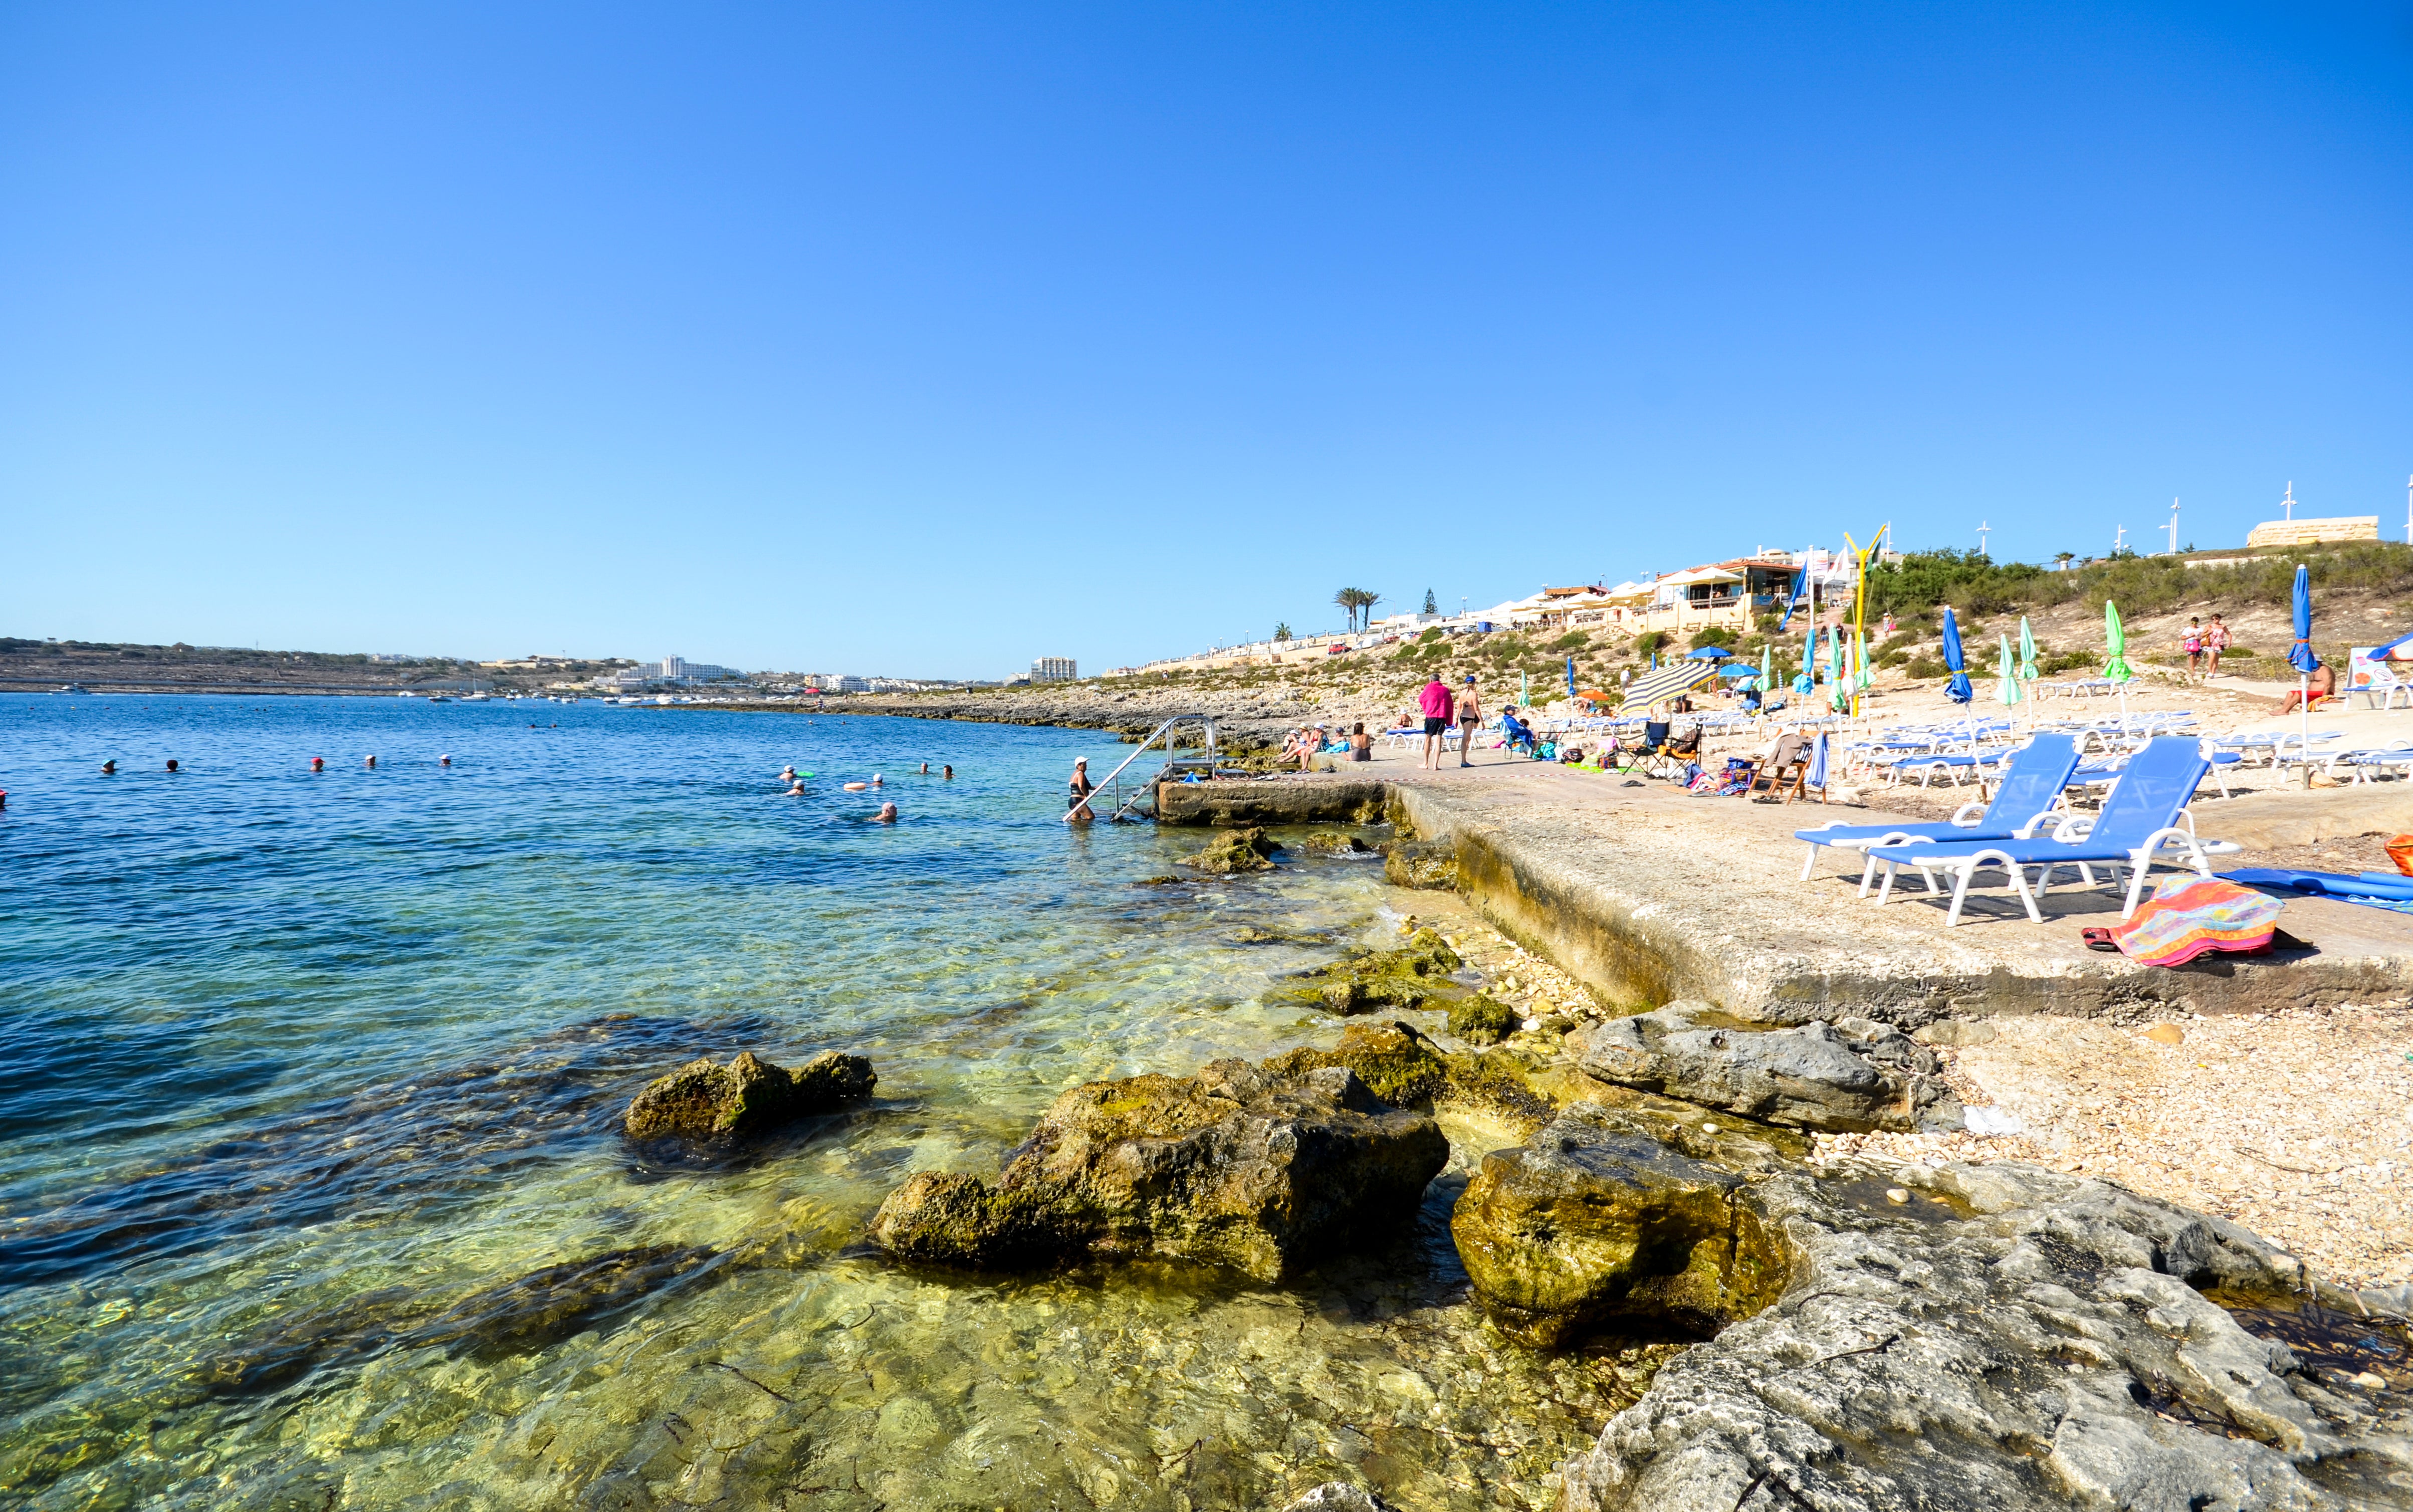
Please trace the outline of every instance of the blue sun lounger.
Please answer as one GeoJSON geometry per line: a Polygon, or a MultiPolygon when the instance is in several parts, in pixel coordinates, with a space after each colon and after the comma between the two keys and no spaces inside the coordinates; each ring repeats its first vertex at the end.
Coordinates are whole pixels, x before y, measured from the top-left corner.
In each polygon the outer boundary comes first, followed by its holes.
{"type": "Polygon", "coordinates": [[[1958,925],[1970,882],[1978,870],[1991,867],[2005,870],[2032,921],[2044,922],[2036,900],[2048,890],[2053,871],[2063,866],[2076,866],[2086,886],[2094,886],[2093,866],[2106,867],[2115,883],[2123,867],[2131,872],[2122,918],[2134,915],[2150,867],[2171,847],[2176,859],[2208,878],[2213,875],[2206,848],[2178,821],[2209,769],[2195,736],[2155,736],[2132,757],[2099,814],[2087,826],[2078,816],[2062,822],[2052,838],[1940,842],[1912,841],[1872,849],[1871,863],[1888,868],[1879,902],[1888,898],[1894,878],[1904,866],[1917,868],[1935,891],[1934,872],[1948,872],[1956,878],[1947,926],[1958,925]],[[2031,867],[2040,869],[2032,894],[2024,873],[2031,867]]]}
{"type": "MultiPolygon", "coordinates": [[[[1964,805],[1951,822],[1855,826],[1837,820],[1823,827],[1795,832],[1810,847],[1800,877],[1807,881],[1822,847],[1858,852],[1912,840],[1973,840],[2028,838],[2036,823],[2054,808],[2079,762],[2075,742],[2068,734],[2039,734],[2028,747],[2012,753],[1993,800],[1972,823],[1963,820],[1977,804],[1964,805]]],[[[1864,863],[1860,894],[1865,897],[1874,865],[1864,863]]]]}

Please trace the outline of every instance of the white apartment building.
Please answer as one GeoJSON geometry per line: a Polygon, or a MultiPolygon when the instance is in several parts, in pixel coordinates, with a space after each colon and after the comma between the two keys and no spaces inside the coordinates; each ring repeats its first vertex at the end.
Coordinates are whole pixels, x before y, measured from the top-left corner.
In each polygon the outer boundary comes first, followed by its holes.
{"type": "Polygon", "coordinates": [[[1030,675],[1032,682],[1078,680],[1075,659],[1044,657],[1033,660],[1030,675]]]}

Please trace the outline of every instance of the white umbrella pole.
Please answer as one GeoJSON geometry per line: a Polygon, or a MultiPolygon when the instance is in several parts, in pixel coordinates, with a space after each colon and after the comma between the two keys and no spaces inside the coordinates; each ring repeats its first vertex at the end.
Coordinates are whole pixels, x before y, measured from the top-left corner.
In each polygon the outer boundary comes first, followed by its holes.
{"type": "Polygon", "coordinates": [[[2309,674],[2300,671],[2300,757],[2302,763],[2302,785],[2309,789],[2311,771],[2309,761],[2309,674]]]}

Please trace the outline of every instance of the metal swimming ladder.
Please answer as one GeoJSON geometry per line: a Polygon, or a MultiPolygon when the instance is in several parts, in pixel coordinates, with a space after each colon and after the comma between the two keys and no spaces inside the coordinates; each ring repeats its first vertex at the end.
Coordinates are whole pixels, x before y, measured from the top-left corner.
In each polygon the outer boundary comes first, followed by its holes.
{"type": "MultiPolygon", "coordinates": [[[[1217,746],[1215,717],[1206,713],[1184,713],[1172,716],[1160,724],[1103,781],[1093,788],[1088,806],[1092,816],[1116,821],[1123,820],[1164,780],[1176,778],[1185,773],[1203,770],[1210,779],[1215,773],[1217,746]],[[1169,734],[1177,725],[1193,720],[1204,724],[1204,757],[1174,756],[1169,734]],[[1162,738],[1166,741],[1167,760],[1145,781],[1127,786],[1120,781],[1123,773],[1162,738]]],[[[1068,808],[1062,820],[1070,822],[1073,809],[1068,808]]]]}

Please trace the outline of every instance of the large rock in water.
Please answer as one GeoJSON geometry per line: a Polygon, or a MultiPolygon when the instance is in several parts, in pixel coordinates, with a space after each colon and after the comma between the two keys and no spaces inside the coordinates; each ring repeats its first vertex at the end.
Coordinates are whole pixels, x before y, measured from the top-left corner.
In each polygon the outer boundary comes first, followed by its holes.
{"type": "Polygon", "coordinates": [[[723,1067],[703,1058],[649,1084],[630,1104],[624,1121],[628,1135],[640,1140],[679,1135],[694,1138],[744,1137],[793,1119],[827,1113],[869,1094],[878,1079],[867,1058],[825,1051],[791,1072],[746,1051],[723,1067]]]}
{"type": "Polygon", "coordinates": [[[1707,1003],[1679,1001],[1653,1012],[1601,1023],[1568,1044],[1578,1068],[1603,1080],[1787,1126],[1830,1132],[1915,1129],[1926,1112],[1950,1095],[1933,1053],[1888,1026],[1855,1018],[1772,1031],[1706,1026],[1698,1020],[1715,1013],[1707,1003]]]}
{"type": "Polygon", "coordinates": [[[1429,926],[1416,929],[1402,946],[1387,951],[1360,950],[1335,964],[1305,973],[1306,985],[1291,993],[1298,1001],[1318,1004],[1344,1016],[1384,1007],[1417,1008],[1435,996],[1437,985],[1456,992],[1447,980],[1464,962],[1437,931],[1429,926]]]}
{"type": "Polygon", "coordinates": [[[1670,1361],[1637,1402],[1610,1420],[1594,1449],[1564,1464],[1559,1512],[2040,1512],[2081,1506],[2158,1512],[2413,1505],[2413,1449],[2399,1402],[2391,1410],[2338,1371],[2312,1372],[2283,1344],[2254,1336],[2198,1287],[2287,1307],[2308,1282],[2299,1263],[2235,1225],[2098,1182],[2023,1165],[1887,1167],[1848,1163],[1746,1182],[1736,1199],[1774,1239],[1789,1282],[1775,1304],[1670,1361]]]}
{"type": "Polygon", "coordinates": [[[1527,1343],[1549,1346],[1621,1314],[1645,1329],[1664,1321],[1687,1333],[1701,1334],[1764,1307],[1784,1285],[1784,1271],[1775,1247],[1742,1197],[1744,1172],[1774,1169],[1772,1155],[1736,1132],[1720,1137],[1685,1130],[1681,1136],[1704,1146],[1701,1159],[1655,1136],[1650,1122],[1595,1103],[1578,1103],[1540,1131],[1524,1147],[1488,1154],[1452,1213],[1452,1234],[1479,1299],[1503,1330],[1527,1343]]]}
{"type": "Polygon", "coordinates": [[[1095,1254],[1175,1256],[1228,1267],[1263,1281],[1278,1281],[1304,1263],[1379,1234],[1414,1214],[1427,1185],[1447,1162],[1448,1145],[1429,1114],[1398,1109],[1374,1095],[1346,1065],[1325,1065],[1289,1074],[1235,1060],[1211,1063],[1193,1078],[1155,1075],[1082,1085],[1058,1097],[992,1187],[970,1175],[917,1174],[884,1201],[872,1224],[872,1238],[903,1258],[978,1267],[1024,1267],[1095,1254]]]}
{"type": "Polygon", "coordinates": [[[1455,842],[1447,840],[1404,841],[1394,846],[1385,856],[1385,877],[1392,884],[1405,888],[1427,890],[1455,890],[1458,881],[1458,865],[1455,842]]]}
{"type": "Polygon", "coordinates": [[[1181,859],[1180,863],[1211,875],[1225,875],[1272,869],[1271,855],[1282,848],[1265,835],[1264,829],[1251,827],[1222,832],[1204,849],[1181,859]]]}

